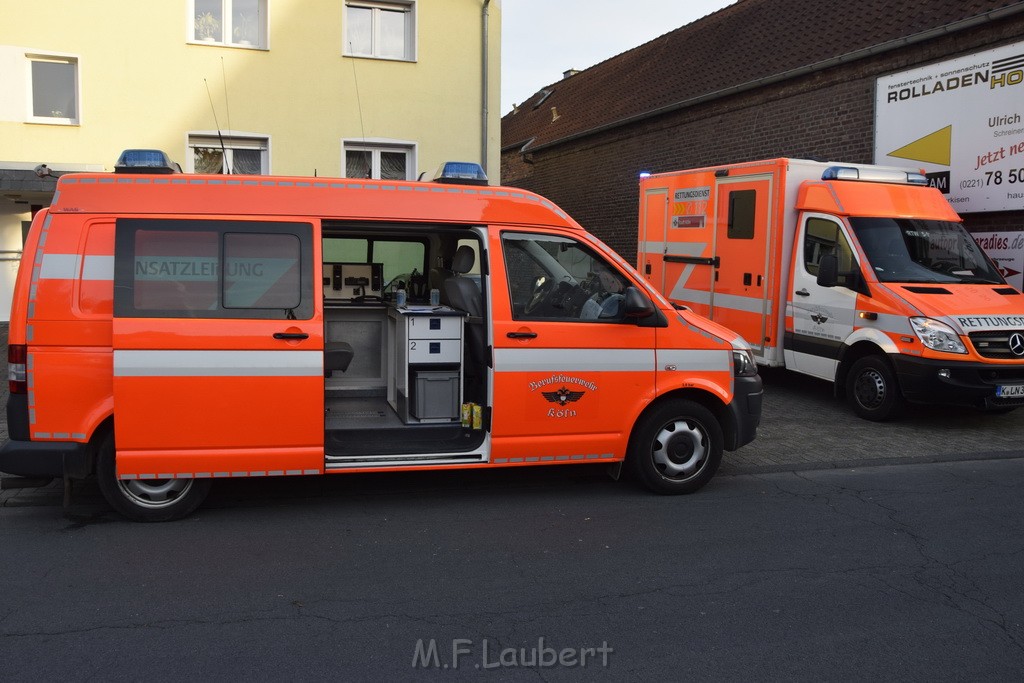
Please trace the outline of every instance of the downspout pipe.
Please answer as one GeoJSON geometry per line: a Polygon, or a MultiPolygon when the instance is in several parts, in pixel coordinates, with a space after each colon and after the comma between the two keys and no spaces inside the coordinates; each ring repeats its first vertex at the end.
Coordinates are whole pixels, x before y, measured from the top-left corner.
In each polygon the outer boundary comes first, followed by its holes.
{"type": "Polygon", "coordinates": [[[488,129],[489,109],[488,105],[489,93],[488,85],[489,79],[489,8],[490,0],[483,0],[482,11],[482,98],[481,109],[482,123],[481,152],[482,160],[481,164],[486,174],[487,171],[488,149],[488,129]]]}

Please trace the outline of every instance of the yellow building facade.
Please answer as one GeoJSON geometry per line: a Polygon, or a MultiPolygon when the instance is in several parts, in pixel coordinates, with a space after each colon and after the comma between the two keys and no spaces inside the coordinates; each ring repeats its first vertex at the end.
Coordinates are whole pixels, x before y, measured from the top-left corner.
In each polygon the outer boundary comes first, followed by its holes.
{"type": "Polygon", "coordinates": [[[128,148],[162,149],[187,172],[414,179],[451,159],[483,163],[493,183],[498,181],[500,130],[499,96],[501,0],[123,0],[50,0],[46,3],[0,0],[0,320],[7,320],[25,222],[51,199],[55,178],[67,171],[111,170],[121,150],[128,148]]]}

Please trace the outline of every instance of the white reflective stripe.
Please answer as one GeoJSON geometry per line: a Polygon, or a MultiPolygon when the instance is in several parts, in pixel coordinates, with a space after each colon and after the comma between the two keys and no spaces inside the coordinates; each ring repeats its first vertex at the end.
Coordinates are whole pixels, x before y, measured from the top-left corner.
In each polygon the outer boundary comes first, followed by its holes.
{"type": "Polygon", "coordinates": [[[652,349],[520,349],[499,348],[495,350],[495,370],[499,372],[522,372],[537,371],[550,372],[611,371],[652,371],[655,366],[655,353],[652,349]]]}
{"type": "MultiPolygon", "coordinates": [[[[714,308],[722,308],[758,314],[762,314],[766,306],[770,309],[772,302],[761,298],[719,293],[714,293],[714,308]]],[[[706,291],[681,288],[677,287],[672,293],[673,299],[696,304],[712,305],[712,294],[706,291]]]]}
{"type": "Polygon", "coordinates": [[[678,287],[671,294],[672,299],[691,303],[709,305],[711,300],[711,296],[710,292],[702,290],[695,290],[678,287]]]}
{"type": "Polygon", "coordinates": [[[764,312],[766,305],[770,311],[771,305],[771,300],[767,301],[761,298],[727,294],[714,293],[713,308],[722,308],[760,314],[764,312]]]}
{"type": "Polygon", "coordinates": [[[79,255],[75,254],[59,254],[47,253],[42,256],[39,274],[39,279],[77,279],[79,272],[79,255]]]}
{"type": "Polygon", "coordinates": [[[667,242],[664,247],[664,254],[667,255],[679,256],[698,257],[703,253],[707,245],[706,243],[690,242],[667,242]]]}
{"type": "Polygon", "coordinates": [[[111,281],[114,279],[114,256],[85,255],[82,273],[82,280],[111,281]]]}
{"type": "Polygon", "coordinates": [[[234,350],[214,351],[166,350],[162,351],[146,350],[114,350],[114,376],[126,377],[135,376],[315,376],[323,374],[323,354],[319,351],[248,351],[234,350]]]}
{"type": "Polygon", "coordinates": [[[663,254],[665,248],[666,242],[660,241],[640,241],[638,245],[641,252],[652,254],[663,254]]]}
{"type": "MultiPolygon", "coordinates": [[[[704,251],[706,243],[668,242],[663,247],[665,255],[697,257],[704,251]]],[[[684,293],[697,290],[686,290],[685,286],[697,264],[684,264],[683,270],[673,286],[670,299],[687,300],[684,293]]]]}
{"type": "Polygon", "coordinates": [[[875,329],[886,332],[896,334],[914,336],[915,334],[910,325],[908,316],[900,315],[877,313],[877,320],[868,320],[863,318],[857,317],[855,323],[857,327],[875,329]]]}
{"type": "Polygon", "coordinates": [[[674,365],[677,370],[712,371],[728,371],[732,364],[732,350],[711,350],[657,349],[657,365],[661,369],[668,365],[674,365]]]}
{"type": "Polygon", "coordinates": [[[694,257],[699,256],[705,250],[707,243],[699,242],[659,241],[647,241],[639,243],[642,251],[649,254],[657,254],[679,256],[689,256],[694,257]]]}

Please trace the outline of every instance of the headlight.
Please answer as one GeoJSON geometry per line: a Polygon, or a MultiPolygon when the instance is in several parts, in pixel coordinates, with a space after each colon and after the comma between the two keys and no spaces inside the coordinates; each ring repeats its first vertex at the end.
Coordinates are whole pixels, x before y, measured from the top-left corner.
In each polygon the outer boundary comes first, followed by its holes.
{"type": "Polygon", "coordinates": [[[919,317],[911,317],[910,322],[914,331],[924,346],[933,350],[954,353],[966,354],[967,350],[959,336],[949,325],[929,318],[919,317]]]}
{"type": "Polygon", "coordinates": [[[746,350],[733,350],[734,376],[739,377],[748,377],[757,375],[757,368],[752,351],[748,349],[746,350]]]}

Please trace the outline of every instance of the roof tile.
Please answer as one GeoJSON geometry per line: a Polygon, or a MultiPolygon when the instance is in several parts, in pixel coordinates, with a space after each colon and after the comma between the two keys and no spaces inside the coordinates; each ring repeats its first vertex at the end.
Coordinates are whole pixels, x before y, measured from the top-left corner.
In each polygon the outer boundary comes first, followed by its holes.
{"type": "Polygon", "coordinates": [[[734,4],[539,90],[536,95],[502,118],[502,148],[544,145],[693,98],[776,75],[1003,8],[1024,3],[1020,0],[860,0],[853,2],[823,2],[815,0],[739,0],[734,4]],[[552,93],[537,107],[542,90],[552,93]],[[552,117],[552,107],[557,108],[558,118],[552,117]]]}

